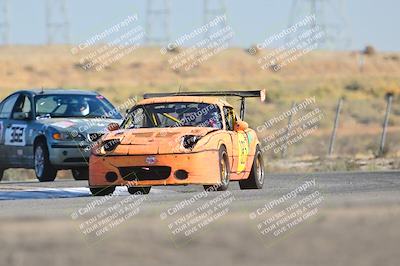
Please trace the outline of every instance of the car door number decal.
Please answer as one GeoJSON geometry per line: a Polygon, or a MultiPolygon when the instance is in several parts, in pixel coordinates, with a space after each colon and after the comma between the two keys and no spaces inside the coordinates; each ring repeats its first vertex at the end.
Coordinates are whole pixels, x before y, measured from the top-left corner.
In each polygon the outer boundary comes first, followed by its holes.
{"type": "Polygon", "coordinates": [[[26,144],[26,125],[14,125],[14,123],[11,127],[6,129],[5,138],[5,145],[18,146],[25,146],[26,144]]]}
{"type": "Polygon", "coordinates": [[[238,146],[239,152],[238,165],[237,172],[240,173],[245,170],[246,166],[247,159],[249,152],[249,145],[246,134],[244,133],[239,133],[238,136],[238,146]]]}

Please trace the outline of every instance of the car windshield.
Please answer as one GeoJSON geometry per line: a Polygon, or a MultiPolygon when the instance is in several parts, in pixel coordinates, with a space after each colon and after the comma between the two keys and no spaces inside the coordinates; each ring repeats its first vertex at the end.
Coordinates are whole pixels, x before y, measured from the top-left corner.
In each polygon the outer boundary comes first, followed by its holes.
{"type": "Polygon", "coordinates": [[[137,128],[155,128],[178,127],[209,127],[222,129],[221,117],[220,110],[217,105],[204,103],[186,102],[174,102],[170,103],[162,103],[143,105],[135,107],[128,115],[122,124],[122,128],[126,129],[137,128]]]}
{"type": "Polygon", "coordinates": [[[122,119],[122,116],[116,110],[110,102],[101,95],[73,95],[65,94],[67,95],[58,94],[56,95],[39,95],[35,97],[36,116],[39,118],[91,118],[104,117],[116,119],[122,119]]]}

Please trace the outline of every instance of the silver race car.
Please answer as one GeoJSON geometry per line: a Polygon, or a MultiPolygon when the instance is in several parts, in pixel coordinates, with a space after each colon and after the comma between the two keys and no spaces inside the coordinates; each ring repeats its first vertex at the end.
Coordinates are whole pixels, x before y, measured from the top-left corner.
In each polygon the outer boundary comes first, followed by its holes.
{"type": "Polygon", "coordinates": [[[11,168],[19,168],[34,169],[39,181],[54,181],[58,170],[72,169],[73,177],[77,180],[83,180],[88,178],[88,162],[91,148],[95,143],[107,130],[107,125],[111,123],[118,123],[122,122],[122,116],[112,104],[101,95],[94,92],[57,89],[59,90],[27,90],[15,92],[0,103],[0,181],[3,176],[4,170],[11,168]]]}

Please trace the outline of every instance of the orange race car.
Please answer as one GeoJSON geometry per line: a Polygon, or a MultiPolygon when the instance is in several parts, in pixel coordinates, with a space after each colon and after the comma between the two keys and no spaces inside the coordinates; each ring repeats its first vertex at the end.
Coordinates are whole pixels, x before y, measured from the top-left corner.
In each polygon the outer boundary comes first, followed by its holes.
{"type": "Polygon", "coordinates": [[[183,185],[196,184],[203,185],[206,190],[227,190],[230,181],[239,181],[240,189],[262,189],[265,173],[263,159],[258,138],[255,131],[249,128],[247,123],[243,121],[245,110],[245,99],[249,97],[259,97],[263,102],[265,98],[265,91],[225,91],[223,92],[190,92],[145,94],[144,99],[131,109],[121,125],[113,123],[108,126],[109,131],[93,149],[90,161],[89,187],[93,195],[99,196],[112,194],[117,186],[127,186],[129,192],[133,194],[140,191],[145,194],[149,193],[151,186],[170,185],[183,185]],[[216,96],[233,96],[241,98],[240,118],[236,114],[232,106],[224,100],[216,98],[216,96]]]}

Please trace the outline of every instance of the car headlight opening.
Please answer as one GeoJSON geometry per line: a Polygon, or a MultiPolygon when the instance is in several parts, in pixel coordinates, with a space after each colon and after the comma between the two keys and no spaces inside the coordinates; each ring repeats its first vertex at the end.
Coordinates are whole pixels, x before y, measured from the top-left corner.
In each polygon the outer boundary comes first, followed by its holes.
{"type": "Polygon", "coordinates": [[[103,142],[102,145],[102,149],[105,153],[114,151],[121,143],[119,139],[111,139],[113,140],[108,140],[103,142]]]}
{"type": "Polygon", "coordinates": [[[64,132],[53,129],[49,131],[52,138],[53,139],[57,141],[85,141],[86,139],[82,134],[75,132],[64,132]]]}
{"type": "Polygon", "coordinates": [[[193,148],[199,140],[200,140],[201,136],[191,135],[186,135],[182,137],[182,141],[181,144],[185,149],[193,149],[193,148]]]}

